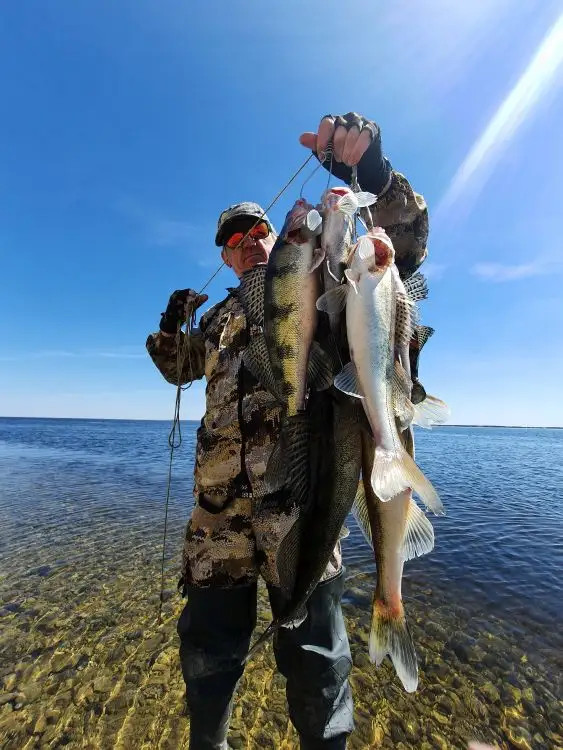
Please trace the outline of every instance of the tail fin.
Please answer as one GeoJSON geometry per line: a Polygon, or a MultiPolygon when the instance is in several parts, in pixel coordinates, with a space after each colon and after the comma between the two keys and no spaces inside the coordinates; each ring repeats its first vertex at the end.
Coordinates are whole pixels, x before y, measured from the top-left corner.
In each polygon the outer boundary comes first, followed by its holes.
{"type": "Polygon", "coordinates": [[[450,410],[447,404],[443,401],[427,394],[425,399],[414,406],[414,414],[413,423],[425,428],[429,428],[435,424],[443,424],[450,417],[450,410]]]}
{"type": "Polygon", "coordinates": [[[392,451],[376,447],[371,477],[371,485],[376,495],[383,501],[387,501],[405,490],[410,488],[417,493],[427,508],[437,515],[441,515],[445,513],[442,503],[435,489],[413,460],[404,449],[392,451]]]}
{"type": "Polygon", "coordinates": [[[285,618],[275,618],[253,645],[244,659],[243,664],[247,664],[265,644],[276,632],[281,627],[288,629],[294,629],[298,627],[307,619],[308,613],[305,605],[300,606],[289,619],[285,618]]]}
{"type": "Polygon", "coordinates": [[[372,662],[379,666],[387,654],[390,656],[397,674],[407,692],[414,692],[418,684],[418,669],[415,648],[406,621],[402,605],[399,613],[392,612],[386,603],[374,597],[372,608],[372,616],[369,643],[369,655],[372,662]]]}
{"type": "Polygon", "coordinates": [[[243,661],[243,664],[247,664],[256,654],[260,649],[278,629],[279,624],[275,619],[261,635],[250,649],[248,653],[243,661]]]}

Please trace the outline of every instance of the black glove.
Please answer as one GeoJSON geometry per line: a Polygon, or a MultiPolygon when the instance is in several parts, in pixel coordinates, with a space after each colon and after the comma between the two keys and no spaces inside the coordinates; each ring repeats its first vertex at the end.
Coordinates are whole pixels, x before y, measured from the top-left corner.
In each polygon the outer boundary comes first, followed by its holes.
{"type": "MultiPolygon", "coordinates": [[[[354,112],[343,115],[327,115],[325,117],[334,119],[334,133],[340,126],[348,130],[355,126],[359,129],[360,133],[364,130],[370,130],[372,137],[371,144],[362,157],[357,166],[357,179],[362,190],[372,192],[378,195],[388,183],[392,169],[390,162],[382,155],[381,134],[379,126],[374,122],[354,112]]],[[[350,186],[352,174],[352,168],[333,158],[331,167],[331,158],[329,155],[322,163],[324,168],[331,171],[335,176],[350,186]]]]}
{"type": "Polygon", "coordinates": [[[199,295],[192,289],[175,290],[170,297],[167,307],[161,318],[160,326],[160,330],[166,333],[172,334],[176,333],[179,327],[185,323],[190,315],[198,308],[207,301],[208,296],[204,294],[199,295]]]}

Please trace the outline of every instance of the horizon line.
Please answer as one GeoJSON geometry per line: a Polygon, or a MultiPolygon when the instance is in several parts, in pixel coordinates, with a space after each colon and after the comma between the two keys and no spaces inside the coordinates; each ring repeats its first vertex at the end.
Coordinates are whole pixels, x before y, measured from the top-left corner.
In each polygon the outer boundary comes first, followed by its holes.
{"type": "MultiPolygon", "coordinates": [[[[10,419],[58,420],[91,421],[113,421],[166,422],[172,422],[173,420],[169,418],[115,417],[68,417],[62,416],[58,417],[34,416],[18,416],[0,415],[0,419],[6,420],[10,419]]],[[[432,429],[456,427],[495,428],[518,429],[563,429],[563,425],[539,425],[523,424],[519,425],[462,423],[435,424],[432,429]]],[[[188,419],[186,418],[179,421],[188,422],[199,423],[202,419],[188,419]]]]}

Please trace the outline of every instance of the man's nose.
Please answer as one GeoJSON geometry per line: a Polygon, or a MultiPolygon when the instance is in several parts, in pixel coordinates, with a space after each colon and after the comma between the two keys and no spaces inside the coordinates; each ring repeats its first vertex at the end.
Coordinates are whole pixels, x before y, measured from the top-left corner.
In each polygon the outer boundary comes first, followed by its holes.
{"type": "Polygon", "coordinates": [[[242,247],[246,249],[255,246],[256,242],[255,238],[254,240],[250,235],[245,238],[243,242],[242,247]]]}

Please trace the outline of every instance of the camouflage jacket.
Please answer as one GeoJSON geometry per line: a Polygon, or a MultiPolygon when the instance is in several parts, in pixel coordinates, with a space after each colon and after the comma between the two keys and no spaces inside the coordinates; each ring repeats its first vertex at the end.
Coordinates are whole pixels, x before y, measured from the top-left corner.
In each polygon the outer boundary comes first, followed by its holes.
{"type": "MultiPolygon", "coordinates": [[[[279,433],[281,410],[271,395],[260,387],[248,372],[240,366],[243,353],[251,334],[236,289],[232,289],[227,297],[203,315],[198,328],[188,337],[189,355],[185,357],[180,379],[182,384],[205,377],[207,381],[206,394],[206,410],[197,434],[194,494],[197,499],[206,496],[215,504],[234,490],[238,477],[245,473],[255,495],[262,495],[262,481],[268,459],[279,433]]],[[[379,198],[372,210],[374,225],[384,227],[395,245],[397,267],[404,278],[411,275],[425,259],[428,230],[427,208],[423,197],[415,193],[404,176],[394,171],[389,188],[379,198]]],[[[176,340],[157,333],[149,334],[146,344],[151,359],[167,381],[174,384],[178,382],[176,340]]],[[[185,342],[181,333],[181,346],[185,342]]]]}

